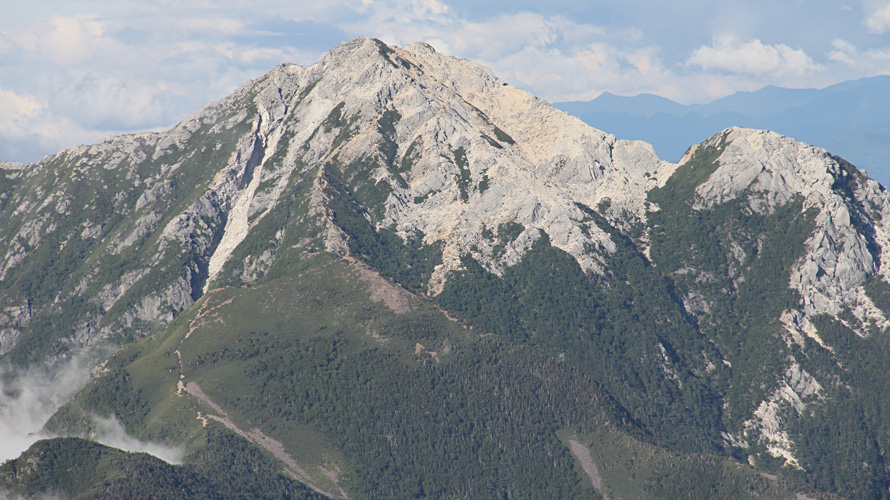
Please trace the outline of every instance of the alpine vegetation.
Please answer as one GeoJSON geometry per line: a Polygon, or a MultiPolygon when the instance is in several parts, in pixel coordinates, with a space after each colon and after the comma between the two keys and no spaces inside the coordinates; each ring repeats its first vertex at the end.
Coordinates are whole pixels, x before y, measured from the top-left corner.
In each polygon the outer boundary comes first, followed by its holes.
{"type": "Polygon", "coordinates": [[[482,66],[438,53],[424,43],[395,48],[372,38],[344,42],[310,67],[283,64],[165,132],[130,135],[69,149],[30,165],[0,164],[0,360],[11,370],[28,370],[109,342],[124,346],[95,368],[90,379],[45,420],[46,435],[79,436],[38,441],[20,457],[0,465],[0,487],[22,497],[47,491],[73,497],[304,498],[888,498],[889,386],[890,275],[881,258],[890,238],[890,193],[848,162],[826,151],[768,131],[731,127],[688,149],[678,164],[661,161],[650,145],[599,131],[510,85],[482,66]],[[84,456],[101,465],[87,472],[80,465],[84,456]]]}

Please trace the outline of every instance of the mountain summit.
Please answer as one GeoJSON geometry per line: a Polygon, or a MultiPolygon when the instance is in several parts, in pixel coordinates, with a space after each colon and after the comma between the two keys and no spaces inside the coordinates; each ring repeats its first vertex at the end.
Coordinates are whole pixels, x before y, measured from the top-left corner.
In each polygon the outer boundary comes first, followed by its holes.
{"type": "Polygon", "coordinates": [[[890,194],[840,157],[774,133],[732,127],[689,149],[678,164],[661,161],[647,143],[616,139],[503,82],[485,67],[437,53],[426,43],[394,48],[372,38],[344,42],[310,68],[284,64],[165,132],[123,136],[66,150],[33,165],[0,164],[0,354],[13,373],[115,344],[120,350],[94,369],[89,384],[47,421],[46,433],[98,439],[117,424],[133,438],[180,449],[183,465],[156,462],[70,437],[36,443],[23,457],[0,466],[0,486],[25,496],[52,489],[75,497],[95,491],[215,498],[214,490],[239,498],[430,498],[450,497],[619,498],[847,496],[885,498],[890,482],[883,456],[890,430],[884,407],[890,283],[880,257],[889,237],[890,194]],[[78,468],[67,459],[82,456],[102,457],[102,467],[76,480],[78,468]],[[136,470],[153,482],[148,488],[119,471],[136,470]]]}
{"type": "MultiPolygon", "coordinates": [[[[265,274],[274,261],[285,233],[277,227],[252,251],[240,245],[253,230],[267,230],[276,213],[295,200],[286,194],[301,182],[307,217],[316,217],[320,238],[313,241],[342,256],[348,253],[344,231],[332,222],[327,200],[340,188],[362,206],[362,218],[372,226],[425,246],[441,245],[441,263],[419,272],[417,288],[440,290],[449,272],[459,268],[461,256],[469,254],[497,273],[516,262],[542,231],[555,246],[572,254],[585,270],[602,270],[602,258],[586,250],[592,246],[606,252],[614,246],[600,228],[587,220],[575,203],[595,206],[607,198],[613,207],[605,215],[626,214],[635,220],[645,220],[645,192],[669,176],[673,166],[658,159],[648,144],[618,140],[558,111],[533,96],[503,83],[486,68],[439,54],[424,43],[394,49],[372,38],[343,43],[310,68],[286,64],[190,117],[168,132],[117,137],[96,145],[72,148],[25,169],[4,169],[11,190],[7,197],[6,250],[0,276],[29,298],[27,309],[91,295],[101,304],[76,326],[75,345],[83,345],[123,330],[143,331],[141,323],[168,319],[200,298],[217,279],[250,282],[265,274]],[[73,273],[40,287],[29,265],[41,241],[60,250],[52,268],[69,267],[73,273]],[[501,255],[492,255],[493,243],[481,234],[512,222],[527,227],[501,255]],[[137,297],[130,289],[162,273],[168,288],[137,297]],[[111,261],[123,268],[112,275],[94,276],[111,261]],[[85,252],[103,260],[104,266],[83,267],[85,252]],[[55,288],[53,297],[31,297],[33,289],[55,288]],[[121,321],[112,322],[106,312],[121,308],[127,298],[121,321]]],[[[19,333],[8,331],[0,348],[10,352],[19,333]]]]}

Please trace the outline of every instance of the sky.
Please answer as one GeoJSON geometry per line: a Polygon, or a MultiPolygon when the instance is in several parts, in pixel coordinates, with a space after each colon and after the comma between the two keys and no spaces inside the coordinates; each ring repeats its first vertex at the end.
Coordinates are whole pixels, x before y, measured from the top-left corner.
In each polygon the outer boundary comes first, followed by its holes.
{"type": "Polygon", "coordinates": [[[605,91],[628,96],[650,92],[685,104],[705,102],[740,91],[751,91],[770,85],[794,88],[820,88],[843,81],[890,73],[890,0],[630,0],[606,2],[595,0],[353,0],[286,0],[31,0],[24,2],[4,1],[0,9],[0,160],[35,161],[66,146],[93,142],[117,133],[164,129],[282,62],[311,65],[340,41],[370,35],[397,46],[425,40],[439,51],[487,65],[508,82],[552,102],[592,99],[605,91]]]}

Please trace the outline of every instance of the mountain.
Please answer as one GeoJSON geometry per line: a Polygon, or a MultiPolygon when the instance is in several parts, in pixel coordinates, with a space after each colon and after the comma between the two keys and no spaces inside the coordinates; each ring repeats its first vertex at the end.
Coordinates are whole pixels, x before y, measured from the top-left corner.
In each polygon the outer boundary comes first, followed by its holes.
{"type": "Polygon", "coordinates": [[[637,138],[651,143],[662,158],[673,159],[681,157],[688,144],[699,142],[720,130],[733,126],[769,129],[830,150],[865,169],[875,178],[885,184],[890,182],[889,158],[890,106],[886,90],[890,82],[890,75],[845,82],[821,89],[788,89],[769,86],[754,92],[740,92],[706,104],[682,105],[661,97],[645,94],[632,97],[622,97],[606,93],[589,102],[557,102],[556,107],[579,117],[589,124],[607,129],[621,136],[637,138]]]}
{"type": "Polygon", "coordinates": [[[95,145],[70,148],[33,165],[2,164],[0,218],[3,376],[9,405],[26,399],[29,375],[39,365],[61,371],[71,359],[99,359],[85,386],[42,422],[45,439],[0,467],[0,487],[22,497],[49,491],[77,498],[96,498],[102,486],[132,498],[180,495],[213,498],[513,498],[887,498],[890,485],[884,454],[888,440],[887,375],[890,282],[880,256],[890,237],[890,193],[851,164],[821,149],[772,132],[731,127],[690,148],[677,165],[659,159],[650,145],[609,135],[500,80],[487,68],[437,53],[424,43],[394,48],[372,38],[343,43],[310,68],[284,64],[165,132],[116,137],[95,145]],[[167,464],[136,451],[166,449],[167,464]],[[99,461],[101,467],[80,473],[82,460],[99,461]]]}
{"type": "Polygon", "coordinates": [[[39,442],[16,460],[4,464],[0,479],[0,486],[6,486],[4,498],[66,498],[89,499],[114,498],[178,498],[201,499],[232,498],[267,498],[275,496],[312,500],[326,498],[290,478],[280,476],[272,460],[228,440],[229,448],[210,448],[205,465],[180,467],[171,465],[145,453],[131,454],[78,438],[57,438],[39,442]]]}

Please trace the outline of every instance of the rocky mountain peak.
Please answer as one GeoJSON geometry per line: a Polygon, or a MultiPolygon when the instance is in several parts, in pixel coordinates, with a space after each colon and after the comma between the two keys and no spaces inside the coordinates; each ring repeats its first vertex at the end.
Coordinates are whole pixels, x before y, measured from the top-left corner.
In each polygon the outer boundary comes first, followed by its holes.
{"type": "MultiPolygon", "coordinates": [[[[890,208],[890,196],[885,188],[845,161],[823,150],[773,132],[734,127],[723,131],[687,151],[679,163],[691,168],[702,181],[695,186],[692,207],[694,211],[709,212],[733,203],[748,217],[765,217],[789,209],[812,221],[798,258],[791,265],[787,288],[795,291],[799,302],[781,313],[779,320],[783,327],[785,342],[804,350],[808,344],[834,353],[834,347],[822,337],[816,323],[824,328],[827,317],[863,338],[884,332],[890,326],[887,311],[875,304],[888,280],[888,272],[882,261],[883,250],[890,241],[890,228],[886,223],[890,208]]],[[[799,400],[804,395],[787,380],[781,380],[775,392],[763,400],[745,427],[745,435],[753,434],[774,456],[782,458],[788,466],[798,467],[794,442],[790,439],[780,416],[785,410],[800,414],[806,405],[799,400]]],[[[747,238],[744,231],[730,237],[734,266],[744,269],[757,257],[762,239],[748,255],[733,240],[747,238]]],[[[802,371],[809,387],[821,388],[820,381],[802,371]]],[[[797,370],[800,359],[789,354],[788,370],[797,370]]],[[[790,243],[785,252],[795,252],[790,243]]],[[[783,231],[782,226],[770,230],[783,231]]]]}
{"type": "Polygon", "coordinates": [[[805,208],[821,206],[830,198],[836,185],[847,177],[857,175],[846,170],[823,149],[808,145],[773,132],[734,127],[726,130],[692,149],[681,159],[681,164],[701,148],[711,147],[720,150],[719,167],[696,191],[700,198],[700,206],[710,206],[734,199],[747,191],[752,210],[760,213],[767,213],[799,196],[803,198],[805,208]]]}
{"type": "MultiPolygon", "coordinates": [[[[358,39],[343,43],[310,68],[282,66],[252,85],[261,117],[268,115],[258,126],[261,133],[278,119],[282,125],[264,148],[266,157],[276,154],[280,137],[288,134],[283,168],[335,165],[350,179],[351,189],[360,189],[358,182],[371,182],[389,192],[385,198],[372,201],[384,210],[371,222],[377,227],[393,227],[403,238],[422,233],[424,245],[443,244],[445,259],[431,281],[438,290],[449,272],[460,267],[460,256],[469,253],[494,273],[515,262],[541,231],[547,233],[554,245],[574,255],[585,270],[600,270],[603,264],[584,250],[592,246],[608,253],[612,247],[607,235],[593,224],[583,222],[586,216],[575,204],[594,207],[607,200],[607,217],[620,221],[645,219],[645,189],[664,181],[673,167],[657,158],[649,145],[632,141],[620,141],[557,110],[545,102],[500,80],[488,69],[467,61],[439,54],[426,44],[415,44],[404,48],[390,47],[375,39],[358,39]],[[481,235],[513,221],[526,228],[508,252],[496,259],[489,252],[498,242],[481,235]],[[355,169],[360,163],[362,171],[357,179],[355,169]]],[[[211,261],[211,279],[220,270],[228,252],[240,238],[225,238],[211,261]]],[[[234,217],[226,234],[247,234],[234,217]]],[[[263,200],[274,203],[272,194],[263,200]]]]}
{"type": "MultiPolygon", "coordinates": [[[[679,166],[659,160],[648,143],[619,140],[551,107],[548,103],[501,80],[486,67],[438,53],[426,43],[393,48],[371,37],[344,42],[311,67],[283,64],[191,116],[169,131],[116,137],[94,145],[72,148],[26,168],[4,164],[3,168],[32,191],[13,194],[9,219],[16,228],[0,241],[8,250],[0,265],[0,278],[9,276],[27,260],[33,246],[62,226],[37,221],[49,210],[74,215],[75,184],[55,179],[59,170],[70,169],[73,181],[103,173],[94,193],[119,189],[107,202],[118,212],[134,214],[112,225],[103,214],[84,215],[74,223],[78,235],[58,236],[60,244],[75,237],[116,258],[149,241],[155,251],[144,250],[144,266],[153,266],[176,254],[187,260],[186,271],[165,290],[139,299],[124,323],[170,317],[196,300],[220,279],[258,280],[272,265],[288,230],[280,225],[269,232],[268,242],[249,252],[242,244],[262,225],[275,225],[269,217],[293,196],[293,186],[309,178],[310,216],[319,217],[325,249],[348,253],[350,237],[336,221],[331,202],[335,188],[351,196],[362,219],[375,230],[393,231],[402,241],[440,248],[441,260],[423,286],[435,295],[468,255],[495,275],[519,261],[529,247],[545,233],[552,245],[572,255],[586,272],[603,273],[616,242],[586,211],[595,210],[618,229],[646,223],[650,207],[648,191],[663,186],[679,166]]],[[[801,197],[804,210],[821,206],[817,221],[824,237],[815,237],[795,282],[806,298],[808,314],[833,311],[861,300],[845,296],[880,269],[875,249],[886,236],[881,221],[887,206],[884,189],[821,150],[769,132],[732,128],[689,150],[681,165],[703,150],[714,150],[716,167],[696,189],[695,207],[701,211],[744,195],[752,212],[765,213],[801,197]],[[873,222],[877,229],[872,235],[856,228],[873,222]]],[[[102,310],[108,311],[151,273],[148,267],[134,266],[103,284],[102,310]]],[[[84,271],[66,293],[71,297],[99,284],[92,271],[84,271]]],[[[94,337],[103,313],[83,325],[82,339],[94,337]]],[[[875,313],[862,313],[862,318],[883,320],[875,313]]]]}
{"type": "Polygon", "coordinates": [[[374,230],[389,229],[405,242],[417,240],[426,247],[441,246],[442,261],[423,285],[435,294],[467,254],[497,274],[517,260],[545,232],[554,246],[570,253],[587,272],[600,272],[615,243],[583,210],[598,209],[617,226],[646,219],[645,190],[664,181],[675,166],[659,160],[648,144],[621,140],[593,128],[497,78],[487,67],[438,53],[425,43],[394,48],[372,38],[347,41],[307,68],[285,63],[192,115],[169,131],[114,137],[93,145],[72,147],[30,166],[2,165],[11,187],[0,202],[8,231],[1,236],[0,276],[22,294],[43,287],[31,282],[29,266],[47,266],[36,249],[46,243],[61,249],[71,273],[59,292],[34,300],[35,312],[95,290],[96,306],[73,323],[75,345],[97,341],[120,329],[147,328],[155,320],[167,321],[205,294],[217,280],[257,280],[273,265],[287,233],[284,220],[271,221],[295,196],[294,187],[309,181],[308,191],[299,193],[311,208],[305,217],[318,217],[325,249],[341,253],[348,251],[349,236],[333,221],[331,189],[342,189],[354,198],[359,214],[374,230]],[[93,259],[119,262],[112,273],[80,263],[79,256],[95,252],[93,259]],[[262,233],[263,245],[241,245],[260,228],[262,233]],[[506,241],[501,226],[521,228],[506,241]]]}
{"type": "MultiPolygon", "coordinates": [[[[367,381],[411,365],[443,373],[473,345],[488,349],[496,341],[499,360],[535,354],[574,371],[553,381],[583,380],[616,406],[607,421],[620,421],[674,449],[748,457],[752,463],[770,456],[807,471],[837,444],[813,446],[805,440],[835,431],[807,433],[787,422],[815,418],[813,413],[867,378],[851,359],[870,354],[890,325],[890,274],[881,255],[890,242],[890,199],[886,190],[853,166],[823,150],[771,132],[730,127],[689,150],[678,165],[661,161],[647,143],[623,140],[588,126],[472,62],[439,54],[425,43],[396,48],[370,38],[345,42],[308,68],[284,63],[164,132],[126,135],[68,149],[32,165],[0,164],[0,355],[23,366],[63,356],[112,339],[123,344],[156,332],[169,340],[139,347],[157,354],[178,388],[163,397],[190,397],[182,375],[248,359],[241,340],[278,339],[263,352],[284,352],[306,340],[349,344],[349,356],[366,349],[392,350],[396,364],[371,368],[367,381]],[[374,304],[393,293],[408,302],[388,309],[402,317],[379,322],[374,304]],[[263,306],[263,332],[241,316],[263,306]]],[[[459,377],[472,381],[485,362],[470,362],[459,377]]],[[[521,361],[541,381],[551,369],[521,361]]],[[[584,407],[572,407],[560,415],[586,419],[584,407]]],[[[883,472],[882,461],[871,456],[850,463],[870,463],[883,472]]],[[[859,430],[849,442],[866,443],[859,430]]],[[[220,370],[241,378],[242,369],[220,370]]],[[[533,435],[554,438],[551,429],[533,435]]]]}
{"type": "MultiPolygon", "coordinates": [[[[890,213],[890,196],[884,188],[851,165],[821,149],[772,132],[734,127],[720,133],[688,151],[680,163],[688,162],[697,154],[710,148],[714,156],[713,171],[696,189],[695,209],[705,210],[741,197],[753,213],[770,213],[792,201],[800,202],[801,211],[814,211],[815,231],[807,241],[805,254],[792,271],[790,286],[802,295],[802,314],[807,317],[823,314],[837,315],[844,310],[851,310],[856,319],[849,327],[864,336],[868,325],[877,325],[881,330],[890,324],[885,316],[864,293],[863,284],[871,277],[886,272],[880,265],[881,248],[888,239],[888,229],[884,222],[890,213]]],[[[814,329],[801,317],[786,316],[790,330],[797,339],[814,329]]]]}

